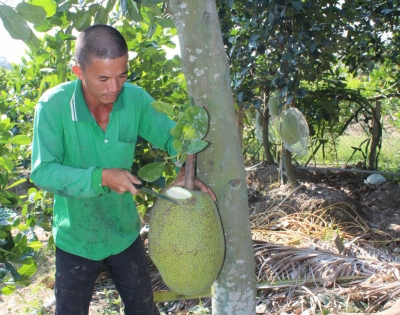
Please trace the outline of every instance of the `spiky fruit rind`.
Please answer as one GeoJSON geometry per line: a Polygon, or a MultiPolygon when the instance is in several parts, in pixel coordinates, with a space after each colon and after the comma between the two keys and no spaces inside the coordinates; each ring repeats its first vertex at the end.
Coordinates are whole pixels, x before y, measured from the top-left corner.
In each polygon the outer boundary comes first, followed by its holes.
{"type": "Polygon", "coordinates": [[[172,290],[179,294],[188,295],[196,295],[208,290],[216,279],[223,264],[225,249],[225,242],[220,218],[216,205],[209,195],[198,191],[190,191],[192,198],[178,200],[183,204],[179,205],[159,199],[153,208],[148,239],[150,257],[158,269],[166,285],[172,290]]]}

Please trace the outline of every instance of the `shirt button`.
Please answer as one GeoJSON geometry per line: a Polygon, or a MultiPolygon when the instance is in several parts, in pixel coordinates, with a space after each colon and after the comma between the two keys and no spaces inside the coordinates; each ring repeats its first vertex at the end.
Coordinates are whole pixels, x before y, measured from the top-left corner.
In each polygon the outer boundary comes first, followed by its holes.
{"type": "Polygon", "coordinates": [[[108,139],[105,139],[104,142],[107,143],[108,143],[108,139]]]}

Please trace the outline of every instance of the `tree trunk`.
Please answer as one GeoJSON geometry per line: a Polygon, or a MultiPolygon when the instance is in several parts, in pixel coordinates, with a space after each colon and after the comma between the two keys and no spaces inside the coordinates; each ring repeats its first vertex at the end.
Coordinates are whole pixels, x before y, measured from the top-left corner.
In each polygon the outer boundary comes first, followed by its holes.
{"type": "Polygon", "coordinates": [[[237,123],[238,131],[239,135],[239,139],[241,146],[242,150],[243,148],[243,139],[244,121],[244,110],[242,106],[238,106],[237,123]]]}
{"type": "Polygon", "coordinates": [[[263,121],[262,126],[262,132],[263,146],[266,159],[267,165],[273,165],[274,163],[274,159],[271,153],[271,151],[269,139],[269,109],[267,103],[268,98],[266,93],[264,93],[263,105],[264,105],[263,121]]]}
{"type": "Polygon", "coordinates": [[[372,138],[369,157],[369,162],[368,169],[371,170],[376,170],[377,168],[377,148],[379,145],[381,138],[382,130],[380,121],[381,117],[381,101],[377,99],[375,108],[373,110],[372,136],[372,138]]]}
{"type": "Polygon", "coordinates": [[[230,82],[229,65],[223,44],[215,0],[206,0],[202,1],[192,0],[183,1],[177,0],[170,0],[169,4],[171,13],[178,31],[183,69],[186,78],[188,90],[197,106],[204,106],[208,111],[210,118],[209,132],[206,138],[210,145],[206,150],[197,154],[197,176],[213,189],[218,198],[217,205],[219,209],[226,239],[226,257],[220,274],[212,289],[212,314],[227,315],[250,315],[255,314],[255,265],[252,245],[244,164],[234,110],[234,104],[230,82]]]}
{"type": "Polygon", "coordinates": [[[291,187],[293,189],[299,186],[300,185],[295,174],[295,170],[291,161],[292,155],[290,151],[284,148],[283,147],[283,152],[284,166],[286,174],[286,176],[291,187]]]}

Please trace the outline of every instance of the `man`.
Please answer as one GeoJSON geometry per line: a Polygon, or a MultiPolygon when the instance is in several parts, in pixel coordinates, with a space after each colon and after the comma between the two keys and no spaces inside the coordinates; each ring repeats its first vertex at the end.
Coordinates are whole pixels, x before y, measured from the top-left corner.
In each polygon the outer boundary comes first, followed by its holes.
{"type": "MultiPolygon", "coordinates": [[[[32,168],[31,179],[37,186],[54,193],[53,233],[56,247],[56,279],[55,290],[57,315],[74,315],[87,314],[95,281],[102,266],[106,266],[124,303],[125,314],[155,315],[160,313],[153,302],[151,283],[144,250],[139,234],[141,226],[132,196],[139,192],[132,184],[141,182],[127,171],[132,165],[136,141],[138,135],[173,155],[172,138],[169,132],[175,123],[166,116],[154,110],[150,104],[153,100],[143,89],[125,82],[127,78],[128,51],[126,42],[120,33],[112,27],[104,25],[94,25],[84,30],[78,37],[75,48],[75,64],[72,69],[78,79],[72,82],[67,82],[47,91],[38,102],[35,113],[32,152],[32,168]]],[[[196,186],[216,198],[209,188],[196,179],[196,186]]],[[[174,185],[182,185],[184,180],[184,167],[178,175],[174,185]]]]}

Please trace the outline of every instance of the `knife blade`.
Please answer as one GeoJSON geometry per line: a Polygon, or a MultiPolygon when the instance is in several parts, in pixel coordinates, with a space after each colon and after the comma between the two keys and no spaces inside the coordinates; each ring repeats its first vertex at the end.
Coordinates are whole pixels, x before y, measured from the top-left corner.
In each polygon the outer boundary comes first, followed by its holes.
{"type": "Polygon", "coordinates": [[[172,202],[176,204],[182,205],[183,204],[174,199],[164,195],[156,192],[144,186],[142,185],[144,184],[137,184],[133,183],[134,187],[137,189],[154,196],[158,198],[172,202]]]}

